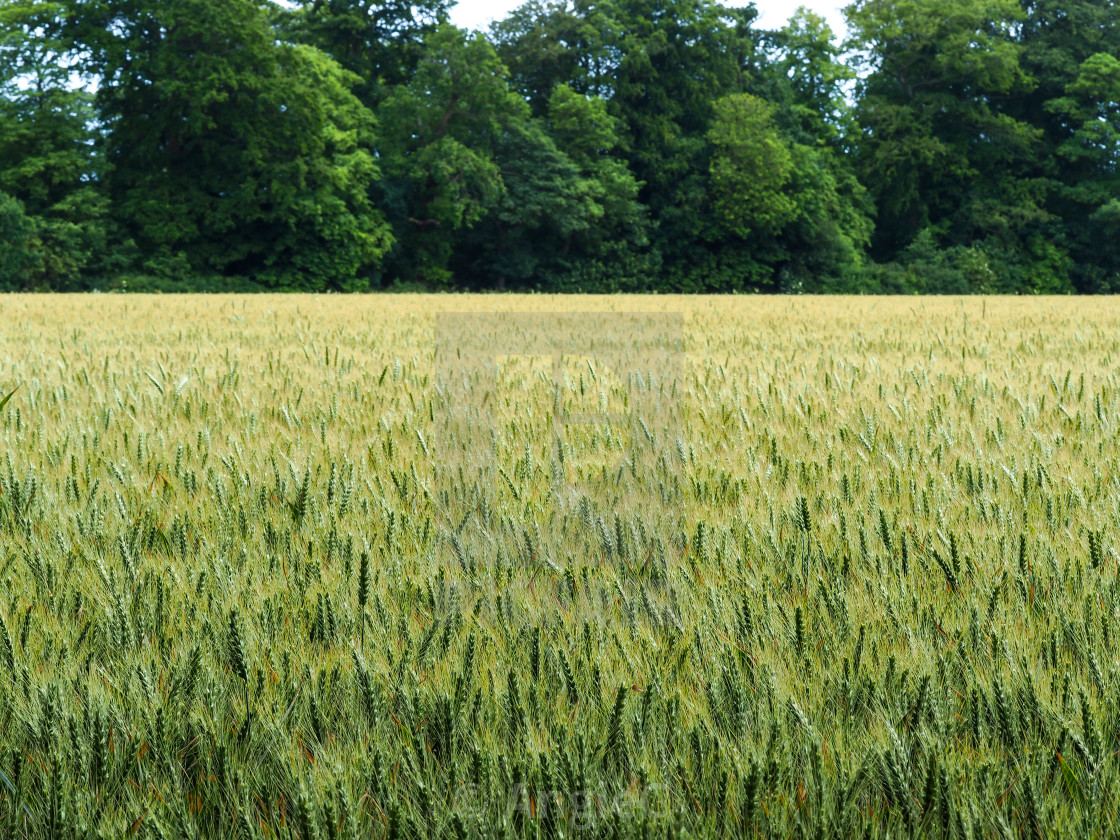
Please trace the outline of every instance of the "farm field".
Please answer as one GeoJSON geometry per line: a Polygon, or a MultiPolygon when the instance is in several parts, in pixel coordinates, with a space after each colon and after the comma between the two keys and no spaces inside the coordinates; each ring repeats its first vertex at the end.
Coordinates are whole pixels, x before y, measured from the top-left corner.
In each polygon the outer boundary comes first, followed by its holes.
{"type": "Polygon", "coordinates": [[[0,397],[19,386],[0,413],[0,837],[442,838],[685,837],[1107,837],[1116,833],[1120,741],[1120,569],[1120,300],[1051,299],[395,297],[0,297],[0,397]]]}

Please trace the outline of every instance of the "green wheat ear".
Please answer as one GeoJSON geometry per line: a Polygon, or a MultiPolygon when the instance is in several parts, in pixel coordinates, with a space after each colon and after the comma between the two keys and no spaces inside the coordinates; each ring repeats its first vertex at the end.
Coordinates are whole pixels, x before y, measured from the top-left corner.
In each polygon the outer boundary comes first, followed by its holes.
{"type": "Polygon", "coordinates": [[[235,609],[230,611],[228,630],[228,654],[230,667],[234,674],[243,681],[247,682],[248,675],[237,610],[235,609]]]}
{"type": "Polygon", "coordinates": [[[20,386],[17,386],[10,391],[7,395],[0,399],[0,410],[2,410],[10,400],[20,386]]]}

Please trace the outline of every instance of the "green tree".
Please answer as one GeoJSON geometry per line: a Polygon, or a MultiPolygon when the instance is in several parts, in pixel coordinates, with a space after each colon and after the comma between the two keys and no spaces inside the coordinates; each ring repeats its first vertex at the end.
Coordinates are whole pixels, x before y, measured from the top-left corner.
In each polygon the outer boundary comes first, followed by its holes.
{"type": "Polygon", "coordinates": [[[363,289],[391,241],[388,225],[368,197],[379,172],[370,151],[375,125],[372,115],[349,91],[357,79],[315,48],[276,41],[264,6],[250,0],[132,0],[128,2],[87,4],[77,30],[101,81],[99,97],[109,172],[106,178],[114,209],[142,250],[147,270],[171,276],[181,273],[246,278],[262,287],[281,289],[363,289]]]}
{"type": "Polygon", "coordinates": [[[71,83],[76,61],[61,37],[62,9],[59,3],[13,2],[0,9],[0,190],[18,201],[29,229],[26,245],[34,254],[33,262],[21,261],[24,288],[82,288],[91,273],[109,269],[107,205],[99,186],[100,162],[96,153],[95,112],[90,94],[71,83]]]}
{"type": "Polygon", "coordinates": [[[620,142],[633,175],[644,184],[642,197],[657,224],[658,241],[670,283],[706,283],[703,273],[747,274],[749,269],[723,259],[718,267],[706,259],[706,235],[713,223],[708,190],[710,148],[707,133],[712,121],[714,103],[722,97],[745,90],[758,43],[750,27],[754,9],[729,9],[707,0],[623,0],[617,3],[617,37],[611,45],[621,58],[612,73],[611,114],[620,120],[620,142]]]}
{"type": "MultiPolygon", "coordinates": [[[[926,228],[944,247],[979,243],[1003,265],[1032,261],[1028,240],[1032,227],[1048,216],[1042,204],[1046,184],[1031,175],[1030,165],[1039,148],[1039,131],[1006,111],[1007,104],[1031,88],[1032,81],[1020,64],[1021,49],[1013,37],[1024,16],[1015,0],[860,0],[846,9],[852,46],[860,51],[864,76],[860,82],[857,115],[861,129],[854,139],[861,179],[871,190],[879,212],[874,251],[879,258],[894,258],[926,228]]],[[[1009,291],[1024,280],[1008,271],[1001,280],[1009,291]]],[[[1048,287],[1065,282],[1060,276],[1047,281],[1048,287]]]]}
{"type": "Polygon", "coordinates": [[[571,239],[587,231],[600,215],[589,183],[583,179],[570,159],[558,149],[538,120],[513,123],[500,137],[492,150],[502,183],[502,191],[489,213],[461,237],[454,262],[456,280],[474,287],[528,285],[546,283],[557,269],[556,258],[571,239]]]}
{"type": "Polygon", "coordinates": [[[572,160],[595,205],[593,224],[565,241],[561,259],[565,266],[557,283],[571,283],[580,289],[611,290],[656,288],[660,257],[651,246],[653,227],[647,208],[640,198],[642,184],[634,177],[620,151],[619,122],[609,114],[609,103],[597,95],[578,92],[565,83],[554,87],[549,97],[547,119],[550,131],[558,147],[572,160]]]}
{"type": "Polygon", "coordinates": [[[791,130],[798,132],[800,142],[837,144],[845,131],[849,129],[850,111],[844,88],[855,76],[853,68],[841,60],[841,47],[826,19],[801,6],[783,28],[769,37],[773,52],[769,65],[763,71],[763,76],[774,80],[765,89],[772,100],[782,105],[791,130]],[[781,92],[781,87],[788,87],[788,93],[781,92]]]}
{"type": "Polygon", "coordinates": [[[22,204],[12,196],[0,191],[0,291],[10,292],[24,290],[30,285],[34,271],[39,261],[34,245],[35,223],[26,216],[22,204]]]}
{"type": "Polygon", "coordinates": [[[789,292],[848,292],[860,290],[866,269],[866,255],[874,228],[872,220],[873,209],[866,191],[857,179],[849,163],[834,149],[797,143],[793,145],[793,167],[789,186],[796,202],[795,217],[782,234],[787,257],[777,268],[778,289],[789,292]]]}
{"type": "Polygon", "coordinates": [[[1083,172],[1082,180],[1071,184],[1063,184],[1062,193],[1084,219],[1079,226],[1070,218],[1065,219],[1073,251],[1078,261],[1079,287],[1084,291],[1120,291],[1120,60],[1108,53],[1096,53],[1082,63],[1077,79],[1067,87],[1067,96],[1051,103],[1052,110],[1070,117],[1072,134],[1057,147],[1058,155],[1083,172]]]}
{"type": "Polygon", "coordinates": [[[1116,86],[1116,56],[1120,54],[1120,20],[1111,5],[1094,0],[1023,0],[1024,19],[1016,40],[1022,50],[1021,63],[1037,84],[1008,105],[1010,112],[1038,129],[1043,139],[1033,163],[1032,174],[1047,185],[1045,204],[1049,218],[1035,226],[1031,245],[1042,257],[1067,263],[1075,288],[1085,292],[1120,291],[1120,257],[1113,205],[1120,197],[1120,180],[1117,176],[1116,126],[1120,124],[1116,86]]]}
{"type": "Polygon", "coordinates": [[[521,287],[598,290],[647,287],[654,267],[647,249],[648,217],[637,198],[639,187],[622,162],[609,156],[617,143],[615,124],[602,100],[577,93],[565,85],[556,86],[549,100],[548,119],[512,125],[495,146],[495,156],[505,191],[491,212],[463,237],[454,261],[456,277],[474,286],[521,287]]]}
{"type": "Polygon", "coordinates": [[[281,29],[292,38],[312,45],[324,51],[360,79],[352,89],[367,107],[375,108],[392,87],[409,81],[425,49],[425,43],[439,25],[446,22],[448,9],[454,0],[301,0],[294,11],[277,13],[281,29]]]}
{"type": "Polygon", "coordinates": [[[704,237],[713,224],[708,194],[710,148],[707,137],[715,100],[743,90],[755,59],[757,37],[750,27],[754,9],[730,9],[709,0],[615,0],[609,3],[573,2],[535,2],[524,5],[494,29],[500,53],[511,69],[511,79],[539,116],[546,117],[553,91],[564,84],[577,93],[603,99],[617,126],[618,156],[641,186],[639,200],[649,208],[665,286],[671,287],[696,273],[708,248],[704,237]]]}
{"type": "MultiPolygon", "coordinates": [[[[863,191],[842,157],[839,139],[845,116],[843,85],[852,73],[841,65],[834,39],[823,20],[803,11],[781,34],[752,29],[754,9],[732,9],[704,0],[619,0],[609,3],[533,1],[493,28],[499,51],[510,67],[512,80],[540,117],[550,116],[555,92],[565,89],[605,104],[605,111],[614,120],[618,142],[610,154],[641,187],[636,198],[649,209],[653,232],[651,249],[631,244],[628,252],[656,272],[660,288],[694,290],[812,288],[814,275],[832,280],[851,272],[861,259],[869,228],[863,191]]],[[[567,124],[568,148],[576,149],[582,132],[593,145],[599,122],[585,117],[567,124]]]]}
{"type": "Polygon", "coordinates": [[[552,93],[560,85],[568,86],[577,93],[602,98],[609,97],[613,91],[612,78],[621,57],[618,45],[622,37],[615,19],[615,3],[597,3],[592,0],[529,0],[491,27],[491,36],[500,57],[508,69],[510,84],[524,96],[531,105],[534,116],[542,117],[547,114],[552,93]]]}
{"type": "Polygon", "coordinates": [[[378,149],[386,174],[383,202],[389,210],[398,241],[388,273],[396,280],[442,286],[452,284],[451,259],[460,231],[468,230],[498,206],[507,188],[496,156],[502,143],[510,143],[509,132],[523,127],[530,113],[527,104],[505,84],[505,71],[492,45],[480,34],[469,34],[450,25],[441,26],[430,38],[411,82],[394,88],[378,112],[386,129],[378,149]]]}
{"type": "Polygon", "coordinates": [[[869,217],[873,210],[866,191],[857,178],[852,155],[847,153],[846,139],[854,127],[845,85],[854,78],[853,69],[842,61],[840,45],[825,19],[801,6],[782,29],[762,34],[766,63],[760,62],[747,87],[770,104],[774,126],[789,149],[789,171],[784,189],[795,210],[780,234],[781,256],[774,265],[774,285],[782,291],[837,291],[864,290],[864,257],[873,227],[869,217]]]}
{"type": "Polygon", "coordinates": [[[716,103],[714,119],[707,136],[714,149],[710,164],[711,190],[717,223],[727,232],[743,239],[773,237],[792,219],[796,208],[793,200],[785,191],[791,175],[793,160],[789,145],[779,133],[774,122],[775,106],[748,94],[740,94],[722,98],[716,103]]]}
{"type": "MultiPolygon", "coordinates": [[[[831,148],[796,143],[778,128],[775,106],[747,93],[723,98],[716,103],[716,115],[708,135],[713,151],[710,167],[710,189],[716,222],[710,241],[719,254],[741,253],[740,264],[749,268],[749,280],[756,287],[789,291],[809,291],[842,285],[858,267],[872,229],[861,202],[862,192],[849,173],[839,166],[831,148]]],[[[733,277],[731,289],[743,287],[733,277]]]]}

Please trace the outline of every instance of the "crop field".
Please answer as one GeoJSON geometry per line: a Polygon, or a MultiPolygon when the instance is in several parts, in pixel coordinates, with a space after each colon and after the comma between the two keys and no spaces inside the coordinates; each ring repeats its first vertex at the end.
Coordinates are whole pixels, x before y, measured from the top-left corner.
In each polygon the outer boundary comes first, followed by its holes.
{"type": "Polygon", "coordinates": [[[437,297],[19,297],[0,297],[0,399],[16,388],[0,412],[0,838],[328,838],[1109,837],[1118,831],[1120,704],[1120,303],[1110,300],[437,297]]]}

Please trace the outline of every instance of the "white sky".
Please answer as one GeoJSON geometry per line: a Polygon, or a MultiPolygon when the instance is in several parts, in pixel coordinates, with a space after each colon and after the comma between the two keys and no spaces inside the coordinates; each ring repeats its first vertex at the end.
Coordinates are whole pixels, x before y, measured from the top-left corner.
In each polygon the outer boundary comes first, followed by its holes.
{"type": "MultiPolygon", "coordinates": [[[[843,36],[845,32],[841,10],[849,0],[754,0],[759,13],[758,26],[769,29],[777,29],[784,25],[800,5],[804,5],[826,17],[837,36],[843,36]]],[[[500,19],[521,4],[522,0],[459,0],[451,10],[451,19],[457,26],[475,29],[486,29],[494,19],[500,19]]],[[[741,5],[737,0],[727,0],[727,5],[741,5]]]]}

